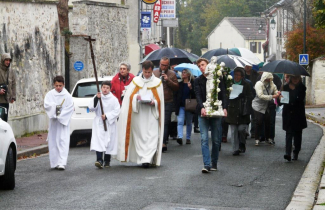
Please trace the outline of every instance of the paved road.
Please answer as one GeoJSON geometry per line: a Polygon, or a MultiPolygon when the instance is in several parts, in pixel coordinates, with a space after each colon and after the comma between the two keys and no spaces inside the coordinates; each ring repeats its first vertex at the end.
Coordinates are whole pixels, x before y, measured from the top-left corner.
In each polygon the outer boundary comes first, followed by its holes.
{"type": "Polygon", "coordinates": [[[113,160],[111,168],[100,170],[94,167],[95,155],[88,147],[71,148],[66,171],[58,171],[49,169],[49,161],[47,155],[38,158],[20,161],[17,166],[16,177],[17,184],[14,191],[0,191],[0,209],[119,209],[123,210],[154,209],[176,209],[180,210],[191,209],[283,209],[287,206],[305,168],[322,135],[322,130],[317,126],[309,123],[303,134],[303,145],[298,161],[289,163],[284,161],[283,157],[284,149],[284,133],[281,128],[281,118],[277,117],[276,146],[263,145],[256,147],[253,140],[249,138],[246,154],[237,157],[232,156],[231,143],[223,143],[218,166],[218,171],[207,174],[202,174],[201,169],[203,165],[200,147],[199,134],[193,134],[193,144],[180,146],[175,141],[171,141],[167,153],[162,155],[162,167],[156,168],[144,169],[137,165],[121,163],[113,160]]]}

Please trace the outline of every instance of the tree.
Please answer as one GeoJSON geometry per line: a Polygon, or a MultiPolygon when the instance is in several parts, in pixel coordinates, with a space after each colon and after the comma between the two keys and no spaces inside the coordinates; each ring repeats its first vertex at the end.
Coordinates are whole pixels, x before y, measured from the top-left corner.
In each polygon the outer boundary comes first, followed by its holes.
{"type": "MultiPolygon", "coordinates": [[[[325,49],[325,29],[317,29],[310,26],[307,26],[306,31],[306,48],[308,55],[309,53],[310,60],[312,60],[322,55],[324,55],[325,49]]],[[[289,60],[296,61],[294,62],[299,62],[298,58],[299,54],[303,53],[303,27],[302,25],[298,25],[294,30],[290,31],[286,34],[287,36],[287,40],[285,44],[286,52],[289,60]]]]}
{"type": "Polygon", "coordinates": [[[325,0],[315,0],[314,3],[313,13],[315,20],[315,26],[318,28],[325,28],[325,0]]]}

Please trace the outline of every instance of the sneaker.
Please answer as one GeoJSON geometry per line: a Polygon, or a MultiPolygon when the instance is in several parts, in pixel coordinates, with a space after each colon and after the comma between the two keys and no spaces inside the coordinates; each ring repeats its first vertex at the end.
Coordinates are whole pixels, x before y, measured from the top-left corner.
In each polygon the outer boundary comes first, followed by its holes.
{"type": "Polygon", "coordinates": [[[206,166],[201,170],[202,172],[203,173],[209,173],[210,169],[210,168],[206,166]]]}
{"type": "Polygon", "coordinates": [[[191,142],[188,138],[186,141],[186,144],[191,144],[191,142]]]}
{"type": "Polygon", "coordinates": [[[110,166],[110,161],[104,161],[104,164],[103,164],[105,168],[109,168],[110,166]]]}
{"type": "Polygon", "coordinates": [[[104,168],[103,167],[103,163],[102,160],[97,161],[95,162],[95,166],[99,168],[100,169],[104,168]]]}
{"type": "Polygon", "coordinates": [[[177,140],[176,140],[179,145],[182,145],[183,143],[182,138],[177,138],[177,140]]]}
{"type": "Polygon", "coordinates": [[[255,140],[255,146],[258,146],[260,142],[259,140],[255,140]]]}
{"type": "Polygon", "coordinates": [[[217,171],[217,164],[216,163],[212,163],[212,167],[211,165],[210,171],[217,171]]]}
{"type": "Polygon", "coordinates": [[[65,166],[63,165],[58,165],[57,168],[59,170],[65,170],[65,166]]]}
{"type": "Polygon", "coordinates": [[[268,139],[268,143],[271,145],[275,145],[275,143],[273,139],[268,139]]]}

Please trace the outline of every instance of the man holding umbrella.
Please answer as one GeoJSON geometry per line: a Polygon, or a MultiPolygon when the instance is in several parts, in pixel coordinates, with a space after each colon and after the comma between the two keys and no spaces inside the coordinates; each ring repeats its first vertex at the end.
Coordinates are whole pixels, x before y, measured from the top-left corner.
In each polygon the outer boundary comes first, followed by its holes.
{"type": "Polygon", "coordinates": [[[170,67],[170,62],[169,58],[164,56],[160,60],[160,62],[159,69],[154,70],[153,73],[156,77],[161,78],[163,85],[164,97],[165,109],[164,130],[163,145],[162,150],[163,152],[167,151],[168,132],[168,128],[171,120],[171,112],[172,114],[174,104],[173,103],[173,92],[178,90],[179,86],[177,78],[175,72],[169,69],[170,67]]]}

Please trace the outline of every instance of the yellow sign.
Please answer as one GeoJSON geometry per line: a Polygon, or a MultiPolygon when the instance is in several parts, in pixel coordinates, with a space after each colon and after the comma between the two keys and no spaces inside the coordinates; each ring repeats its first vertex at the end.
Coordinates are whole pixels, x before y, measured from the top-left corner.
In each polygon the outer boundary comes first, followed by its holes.
{"type": "Polygon", "coordinates": [[[157,2],[157,0],[142,0],[144,3],[149,4],[153,4],[157,2]]]}

